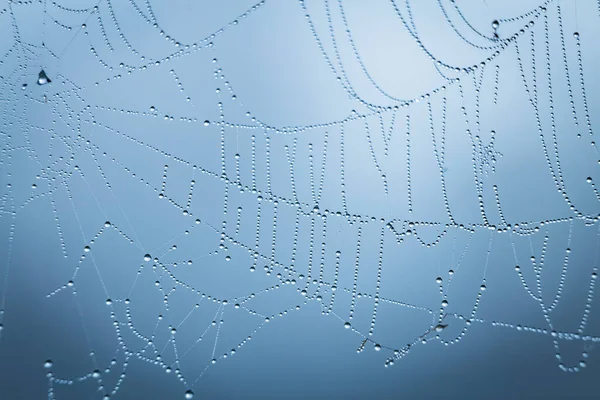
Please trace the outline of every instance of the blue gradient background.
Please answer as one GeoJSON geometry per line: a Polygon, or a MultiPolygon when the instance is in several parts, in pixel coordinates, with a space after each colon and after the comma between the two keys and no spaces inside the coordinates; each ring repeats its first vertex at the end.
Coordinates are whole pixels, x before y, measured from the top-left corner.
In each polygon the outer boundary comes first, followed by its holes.
{"type": "MultiPolygon", "coordinates": [[[[343,120],[353,113],[370,114],[366,107],[348,96],[328,66],[298,1],[268,1],[243,18],[238,17],[255,4],[250,1],[143,1],[100,3],[60,0],[61,9],[45,2],[26,4],[0,2],[0,49],[2,54],[0,100],[2,142],[0,246],[3,305],[0,338],[0,399],[40,399],[49,397],[44,359],[52,359],[54,377],[65,379],[88,378],[72,385],[54,384],[55,399],[101,399],[104,394],[90,374],[99,367],[105,387],[112,391],[125,361],[109,312],[113,309],[119,321],[126,322],[124,299],[129,298],[134,327],[148,336],[154,331],[158,314],[165,315],[153,339],[160,350],[169,342],[169,330],[200,304],[176,333],[177,350],[190,348],[215,317],[219,305],[179,287],[170,297],[168,311],[154,280],[168,281],[142,260],[145,253],[179,266],[170,268],[181,281],[219,299],[228,299],[216,347],[217,358],[252,333],[253,337],[235,355],[211,364],[215,328],[180,363],[188,384],[209,366],[192,391],[200,399],[415,399],[598,398],[599,358],[592,347],[586,368],[575,374],[560,371],[551,336],[493,326],[492,321],[549,329],[538,304],[526,292],[517,275],[509,235],[478,229],[448,290],[449,313],[470,314],[485,272],[487,287],[477,311],[484,323],[473,323],[459,343],[446,346],[435,340],[415,347],[391,368],[383,367],[390,350],[373,351],[373,343],[400,349],[431,328],[433,316],[426,312],[381,302],[373,336],[362,354],[355,351],[367,333],[373,312],[373,299],[358,299],[352,331],[344,329],[352,296],[338,289],[333,315],[322,315],[317,300],[305,301],[297,290],[304,281],[262,294],[248,302],[248,308],[269,316],[300,303],[301,309],[263,324],[263,318],[233,308],[234,300],[279,283],[274,274],[267,276],[260,265],[251,273],[252,258],[245,250],[226,241],[227,250],[205,257],[219,246],[218,230],[226,220],[228,233],[235,229],[237,206],[242,207],[238,241],[255,245],[257,194],[229,187],[228,213],[223,212],[225,183],[217,178],[221,173],[219,100],[223,105],[225,120],[248,128],[225,128],[226,174],[235,180],[235,153],[240,153],[241,182],[251,186],[251,135],[257,135],[256,187],[267,194],[266,134],[270,137],[271,192],[292,199],[291,178],[284,148],[298,141],[294,179],[304,212],[312,210],[308,155],[312,143],[317,181],[327,132],[328,148],[320,210],[343,210],[340,192],[340,125],[286,134],[263,131],[245,112],[271,127],[307,126],[343,120]],[[226,25],[226,29],[190,55],[163,60],[178,49],[165,35],[182,44],[197,43],[226,25]],[[196,181],[188,216],[172,203],[186,204],[192,178],[196,181]],[[53,81],[47,86],[34,85],[41,67],[53,81]],[[169,165],[164,199],[158,199],[165,163],[169,165]],[[67,284],[85,253],[73,286],[48,295],[67,284]],[[144,21],[151,16],[145,5],[150,3],[159,27],[144,21]],[[214,172],[216,177],[192,169],[192,164],[214,172]],[[113,226],[96,238],[107,219],[113,226]],[[103,372],[114,357],[118,365],[103,372]],[[133,51],[118,38],[123,33],[133,51]],[[127,66],[147,66],[127,73],[127,66]],[[233,101],[226,80],[238,98],[233,101]],[[490,258],[484,269],[491,236],[490,258]]],[[[534,113],[521,80],[513,42],[486,68],[481,89],[481,139],[488,144],[490,130],[497,131],[495,147],[503,155],[484,178],[484,201],[491,223],[501,225],[491,185],[498,185],[504,217],[511,223],[535,222],[574,216],[553,182],[541,146],[534,113]],[[495,64],[500,66],[497,106],[493,104],[495,64]]],[[[398,110],[385,169],[390,191],[387,197],[369,148],[364,119],[344,124],[345,180],[349,213],[381,218],[448,223],[433,151],[426,100],[398,110]],[[414,212],[409,217],[406,175],[406,112],[411,114],[411,185],[414,212]]],[[[594,1],[560,1],[571,77],[580,126],[573,126],[554,0],[547,6],[559,156],[569,197],[585,215],[597,216],[600,206],[585,177],[600,179],[597,154],[585,122],[573,32],[580,31],[585,85],[592,127],[600,116],[600,81],[595,75],[599,62],[600,13],[594,1]]],[[[344,1],[342,5],[362,62],[378,85],[395,97],[411,100],[446,84],[403,26],[390,1],[344,1]]],[[[442,299],[435,278],[454,268],[468,241],[468,234],[451,228],[436,247],[426,249],[410,236],[400,246],[386,229],[381,296],[438,311],[442,299]]],[[[456,73],[465,87],[464,104],[455,85],[448,85],[445,180],[453,215],[460,224],[482,223],[473,176],[472,152],[460,107],[466,106],[473,131],[475,103],[472,74],[456,73]]],[[[583,316],[592,270],[598,262],[598,221],[588,226],[579,219],[573,223],[568,269],[559,305],[551,314],[556,331],[575,333],[583,316]]],[[[470,66],[488,58],[494,50],[474,50],[452,32],[436,1],[411,1],[412,16],[420,39],[436,57],[451,65],[470,66]]],[[[515,236],[518,259],[529,287],[536,288],[536,279],[529,257],[539,255],[545,234],[550,236],[541,279],[545,302],[551,302],[558,288],[570,224],[545,224],[532,238],[515,236]]],[[[118,392],[111,399],[181,399],[188,387],[159,367],[132,357],[118,392]]],[[[357,228],[333,217],[326,237],[325,280],[332,281],[336,249],[342,252],[338,287],[352,288],[357,228]]],[[[349,46],[337,1],[329,1],[333,30],[344,70],[358,96],[373,104],[395,106],[366,79],[349,46]]],[[[457,1],[472,26],[491,36],[490,21],[522,14],[537,7],[540,1],[469,1],[457,1]]],[[[363,225],[358,286],[360,293],[375,293],[381,222],[363,225]]],[[[546,142],[552,148],[542,16],[535,24],[539,105],[546,142]]],[[[275,256],[283,264],[290,263],[295,214],[290,206],[279,204],[275,256]]],[[[305,1],[322,47],[338,69],[323,1],[305,1]]],[[[259,252],[271,255],[273,205],[262,202],[259,252]]],[[[295,268],[307,275],[310,218],[302,216],[295,268]]],[[[584,345],[580,340],[560,340],[565,365],[578,365],[584,345]]],[[[599,299],[595,296],[584,335],[600,336],[599,299]]],[[[384,157],[378,117],[366,117],[377,157],[384,157]]],[[[531,83],[531,49],[529,32],[517,41],[531,83]]],[[[436,141],[441,140],[441,94],[431,95],[436,141]]],[[[453,339],[464,328],[464,321],[448,316],[442,339],[453,339]]],[[[124,326],[120,327],[126,346],[135,353],[144,344],[124,326]]],[[[501,39],[521,30],[527,19],[500,25],[501,39]]],[[[476,41],[447,2],[442,1],[460,31],[476,41]]],[[[418,228],[425,241],[435,240],[437,227],[418,228]]],[[[318,269],[322,238],[316,234],[313,267],[318,269]]],[[[167,364],[177,360],[170,344],[161,354],[167,364]]],[[[391,112],[385,112],[382,119],[389,128],[391,112]]],[[[406,18],[406,7],[396,2],[406,18]]]]}

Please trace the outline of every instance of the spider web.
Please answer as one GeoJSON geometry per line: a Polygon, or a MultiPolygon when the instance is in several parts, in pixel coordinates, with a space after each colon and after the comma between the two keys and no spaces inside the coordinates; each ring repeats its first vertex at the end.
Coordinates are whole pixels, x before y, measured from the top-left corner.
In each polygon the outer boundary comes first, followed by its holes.
{"type": "Polygon", "coordinates": [[[147,364],[181,381],[183,398],[193,398],[207,372],[234,357],[278,320],[291,319],[306,309],[333,319],[339,328],[330,335],[351,337],[359,353],[372,348],[388,368],[432,341],[448,346],[469,340],[473,327],[482,326],[550,338],[558,367],[572,373],[585,368],[599,332],[593,314],[600,243],[597,174],[599,159],[594,121],[600,90],[587,77],[600,61],[594,47],[599,9],[590,2],[585,11],[556,2],[515,2],[484,22],[474,16],[492,13],[485,4],[468,8],[455,1],[405,2],[393,0],[372,8],[342,1],[238,2],[232,7],[128,1],[129,2],[7,1],[0,12],[4,33],[0,58],[2,134],[2,227],[6,235],[0,322],[2,336],[10,330],[11,277],[18,265],[17,233],[45,230],[44,247],[51,262],[38,289],[44,291],[44,312],[57,312],[74,333],[73,355],[50,354],[38,361],[47,369],[48,399],[98,392],[101,399],[118,398],[132,365],[147,364]],[[266,21],[297,26],[302,33],[293,45],[261,26],[266,21]],[[584,27],[581,14],[594,15],[584,27]]]}

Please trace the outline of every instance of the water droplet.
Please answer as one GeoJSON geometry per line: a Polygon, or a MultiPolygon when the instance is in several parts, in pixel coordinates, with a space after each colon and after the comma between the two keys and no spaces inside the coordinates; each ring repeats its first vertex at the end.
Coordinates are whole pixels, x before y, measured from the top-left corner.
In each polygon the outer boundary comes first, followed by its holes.
{"type": "Polygon", "coordinates": [[[375,344],[374,346],[374,350],[376,351],[380,351],[381,349],[381,345],[379,344],[375,344]]]}
{"type": "Polygon", "coordinates": [[[440,284],[442,283],[442,279],[441,277],[437,277],[436,279],[436,283],[440,284]]]}
{"type": "Polygon", "coordinates": [[[44,368],[48,369],[52,367],[53,365],[53,364],[52,360],[46,360],[44,363],[44,368]]]}
{"type": "Polygon", "coordinates": [[[111,225],[110,221],[106,221],[104,225],[106,228],[110,227],[111,225]]]}
{"type": "Polygon", "coordinates": [[[344,324],[344,328],[346,329],[350,329],[351,327],[351,323],[349,322],[345,322],[344,324]]]}
{"type": "Polygon", "coordinates": [[[449,303],[448,302],[447,300],[443,300],[441,304],[443,308],[444,307],[447,307],[449,303]]]}
{"type": "Polygon", "coordinates": [[[112,301],[110,298],[106,300],[106,305],[112,305],[112,301]]]}
{"type": "Polygon", "coordinates": [[[150,254],[146,254],[144,257],[144,261],[148,262],[151,261],[151,256],[150,254]]]}
{"type": "Polygon", "coordinates": [[[484,284],[482,284],[480,288],[482,290],[480,291],[485,291],[486,289],[486,285],[484,284]]]}
{"type": "Polygon", "coordinates": [[[209,120],[205,120],[204,122],[204,126],[209,126],[210,125],[210,121],[209,120]]]}
{"type": "Polygon", "coordinates": [[[90,252],[90,250],[91,250],[89,246],[85,246],[84,248],[84,252],[90,252]]]}
{"type": "Polygon", "coordinates": [[[37,83],[39,85],[43,85],[48,84],[52,82],[48,77],[43,69],[39,72],[37,83]]]}
{"type": "Polygon", "coordinates": [[[493,22],[492,20],[492,27],[494,30],[499,28],[499,22],[498,20],[494,20],[493,22]]]}
{"type": "Polygon", "coordinates": [[[592,178],[591,177],[587,177],[586,182],[588,183],[592,183],[592,178]]]}
{"type": "Polygon", "coordinates": [[[185,393],[185,399],[193,399],[194,395],[193,391],[191,390],[187,390],[185,393]]]}
{"type": "Polygon", "coordinates": [[[574,32],[573,35],[574,38],[579,38],[579,36],[580,36],[578,32],[574,32]]]}

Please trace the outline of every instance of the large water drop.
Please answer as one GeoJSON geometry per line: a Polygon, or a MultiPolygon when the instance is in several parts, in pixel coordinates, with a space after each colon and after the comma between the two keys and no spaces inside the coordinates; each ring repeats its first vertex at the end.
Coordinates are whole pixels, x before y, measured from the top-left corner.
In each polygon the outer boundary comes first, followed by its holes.
{"type": "Polygon", "coordinates": [[[43,85],[48,84],[52,82],[48,77],[43,69],[39,72],[37,83],[39,85],[43,85]]]}

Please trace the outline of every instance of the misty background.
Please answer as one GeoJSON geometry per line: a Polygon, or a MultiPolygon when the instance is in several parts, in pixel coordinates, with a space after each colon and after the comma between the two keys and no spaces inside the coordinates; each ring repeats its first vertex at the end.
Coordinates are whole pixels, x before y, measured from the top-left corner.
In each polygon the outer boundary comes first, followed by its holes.
{"type": "Polygon", "coordinates": [[[83,1],[75,0],[17,2],[0,0],[0,111],[1,115],[0,264],[0,398],[5,399],[172,399],[258,399],[597,398],[597,348],[600,337],[599,299],[595,294],[599,252],[599,156],[595,140],[600,108],[599,51],[600,10],[594,1],[375,1],[337,0],[273,1],[83,1]],[[395,351],[405,356],[384,367],[395,351]]]}

